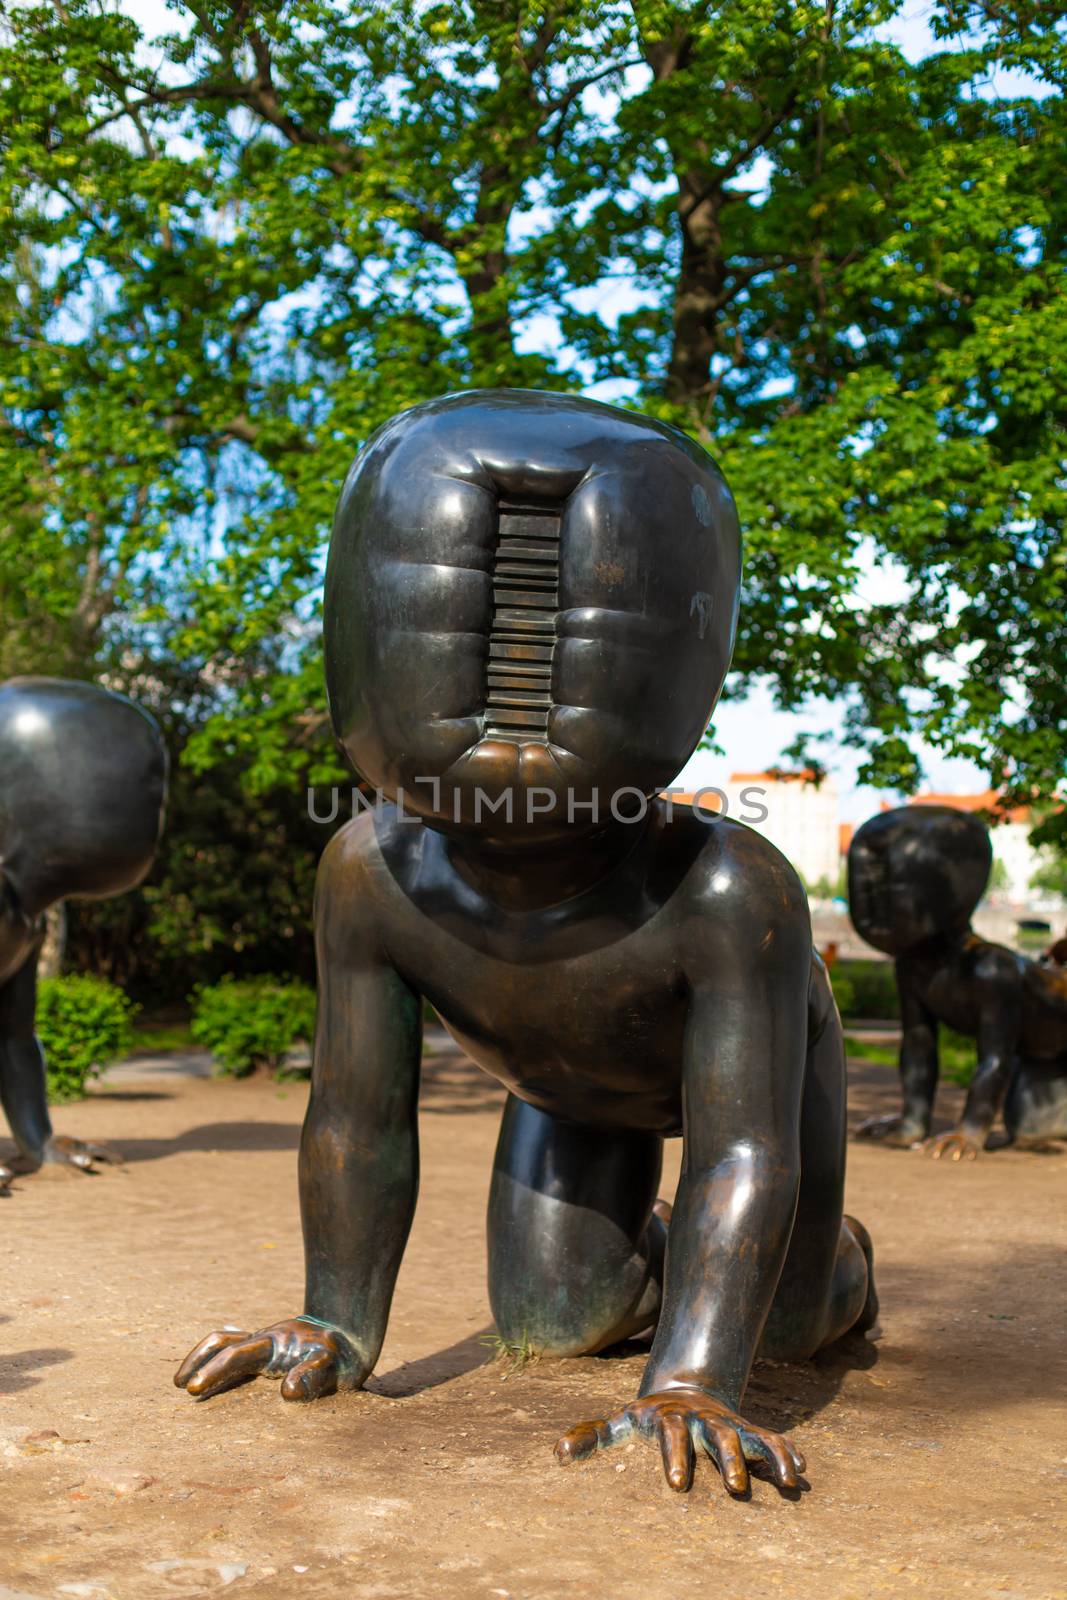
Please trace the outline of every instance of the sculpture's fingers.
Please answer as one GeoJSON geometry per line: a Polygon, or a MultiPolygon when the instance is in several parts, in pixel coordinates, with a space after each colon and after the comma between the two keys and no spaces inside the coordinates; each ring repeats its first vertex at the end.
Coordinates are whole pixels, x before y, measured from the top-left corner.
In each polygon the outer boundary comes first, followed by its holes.
{"type": "Polygon", "coordinates": [[[274,1340],[267,1334],[231,1344],[209,1360],[186,1384],[187,1392],[197,1398],[208,1398],[244,1379],[257,1375],[267,1367],[274,1350],[274,1340]]]}
{"type": "Polygon", "coordinates": [[[745,1494],[751,1484],[738,1433],[734,1428],[717,1422],[710,1418],[700,1417],[698,1435],[703,1446],[718,1467],[727,1489],[733,1494],[745,1494]]]}
{"type": "Polygon", "coordinates": [[[798,1468],[794,1452],[788,1440],[774,1433],[743,1429],[740,1437],[746,1460],[761,1459],[767,1463],[779,1488],[792,1489],[797,1488],[797,1474],[798,1468]]]}
{"type": "Polygon", "coordinates": [[[291,1401],[310,1401],[331,1393],[335,1393],[338,1386],[338,1377],[335,1356],[328,1350],[322,1350],[302,1361],[287,1374],[281,1383],[281,1394],[283,1399],[291,1401]]]}
{"type": "Polygon", "coordinates": [[[12,1171],[0,1165],[0,1192],[5,1191],[12,1180],[14,1175],[12,1171]]]}
{"type": "Polygon", "coordinates": [[[694,1466],[694,1453],[687,1420],[679,1415],[668,1414],[660,1418],[657,1427],[665,1476],[672,1490],[687,1492],[691,1485],[694,1466]]]}
{"type": "Polygon", "coordinates": [[[174,1382],[176,1386],[184,1388],[190,1379],[207,1361],[221,1350],[238,1343],[242,1343],[253,1336],[248,1332],[230,1328],[210,1332],[188,1353],[174,1375],[174,1382]]]}
{"type": "Polygon", "coordinates": [[[66,1152],[65,1159],[67,1163],[83,1171],[90,1171],[93,1159],[87,1148],[76,1148],[66,1152]]]}
{"type": "Polygon", "coordinates": [[[612,1421],[599,1419],[579,1423],[567,1431],[558,1441],[553,1451],[560,1465],[568,1465],[587,1458],[600,1447],[606,1447],[622,1435],[612,1427],[612,1421]]]}

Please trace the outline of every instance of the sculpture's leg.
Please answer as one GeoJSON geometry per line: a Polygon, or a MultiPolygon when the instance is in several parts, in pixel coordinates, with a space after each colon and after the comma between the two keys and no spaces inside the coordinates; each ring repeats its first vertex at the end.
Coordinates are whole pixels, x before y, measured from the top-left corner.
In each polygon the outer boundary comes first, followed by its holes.
{"type": "Polygon", "coordinates": [[[509,1095],[495,1157],[488,1216],[489,1296],[498,1331],[510,1349],[567,1356],[594,1352],[642,1331],[656,1322],[660,1302],[666,1229],[652,1209],[661,1172],[662,1140],[656,1135],[588,1128],[565,1123],[509,1095]]]}
{"type": "Polygon", "coordinates": [[[870,1137],[892,1146],[915,1148],[929,1135],[939,1075],[938,1025],[898,963],[897,980],[901,1003],[902,1040],[899,1065],[902,1094],[901,1114],[871,1116],[860,1123],[856,1130],[857,1137],[870,1137]]]}
{"type": "Polygon", "coordinates": [[[67,1165],[90,1172],[94,1162],[120,1163],[121,1157],[107,1146],[53,1134],[47,1103],[45,1060],[34,1031],[37,951],[35,947],[25,964],[0,989],[0,1101],[21,1154],[36,1165],[47,1164],[67,1165]]]}
{"type": "Polygon", "coordinates": [[[35,947],[26,962],[0,989],[0,1101],[21,1154],[38,1165],[42,1162],[53,1133],[47,1105],[45,1062],[34,1032],[37,952],[35,947]]]}
{"type": "Polygon", "coordinates": [[[1014,1141],[1024,1142],[1067,1138],[1067,1056],[1054,1061],[1023,1059],[1009,1087],[1004,1106],[1004,1121],[1009,1137],[1014,1141]]]}
{"type": "Polygon", "coordinates": [[[796,1216],[786,1259],[760,1347],[761,1356],[799,1362],[850,1331],[864,1332],[874,1324],[879,1309],[873,1279],[870,1238],[862,1224],[843,1214],[846,1123],[846,1091],[843,1041],[836,1017],[831,1017],[809,1051],[801,1113],[801,1176],[796,1216]]]}

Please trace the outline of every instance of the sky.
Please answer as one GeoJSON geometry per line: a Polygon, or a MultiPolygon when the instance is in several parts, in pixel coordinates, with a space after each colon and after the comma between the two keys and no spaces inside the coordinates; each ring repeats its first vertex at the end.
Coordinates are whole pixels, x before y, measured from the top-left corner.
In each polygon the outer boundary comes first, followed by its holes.
{"type": "MultiPolygon", "coordinates": [[[[785,712],[775,706],[770,684],[757,683],[738,699],[725,701],[714,715],[714,735],[723,752],[697,751],[676,781],[686,788],[721,785],[734,770],[761,771],[780,762],[784,749],[802,732],[832,735],[819,756],[832,773],[840,794],[841,818],[858,822],[876,810],[884,793],[859,786],[857,775],[862,756],[841,742],[843,708],[830,701],[815,702],[801,712],[785,712]]],[[[896,18],[876,31],[880,36],[897,43],[908,58],[916,61],[938,47],[927,22],[932,10],[930,0],[908,0],[896,18]]],[[[926,787],[953,794],[987,788],[986,775],[971,762],[941,757],[936,751],[919,747],[926,787]]],[[[148,36],[180,27],[181,22],[162,0],[120,0],[120,8],[136,20],[148,36]]],[[[519,343],[523,350],[561,349],[560,331],[552,318],[534,318],[522,330],[519,343]]],[[[589,294],[595,296],[597,308],[608,322],[636,303],[636,295],[617,281],[589,294]]],[[[994,86],[1000,92],[1032,92],[1035,86],[1017,74],[1002,74],[994,86]]],[[[587,390],[602,400],[625,397],[600,385],[587,390]]]]}

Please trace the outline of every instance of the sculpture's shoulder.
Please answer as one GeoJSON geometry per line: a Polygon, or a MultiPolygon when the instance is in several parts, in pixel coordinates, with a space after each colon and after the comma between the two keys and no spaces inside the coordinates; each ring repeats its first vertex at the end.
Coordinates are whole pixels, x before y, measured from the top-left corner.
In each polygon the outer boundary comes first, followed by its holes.
{"type": "Polygon", "coordinates": [[[1050,1010],[1062,1017],[1067,1024],[1067,967],[1040,963],[1021,958],[1024,992],[1028,1000],[1036,1000],[1044,1010],[1050,1010]]]}
{"type": "Polygon", "coordinates": [[[713,948],[719,952],[728,950],[734,958],[763,963],[781,958],[801,963],[806,975],[811,965],[811,925],[806,893],[798,875],[786,857],[757,830],[730,819],[694,813],[691,808],[675,804],[671,818],[662,820],[657,850],[664,866],[681,866],[676,897],[684,939],[699,957],[713,948]]]}
{"type": "Polygon", "coordinates": [[[964,945],[965,960],[979,981],[987,983],[997,983],[1004,986],[1016,986],[1024,980],[1026,967],[1031,964],[1007,947],[983,938],[971,931],[964,945]]]}
{"type": "Polygon", "coordinates": [[[421,825],[400,826],[392,805],[358,813],[335,833],[323,852],[317,872],[315,895],[315,923],[321,951],[328,955],[333,947],[350,947],[354,940],[367,948],[380,940],[386,905],[397,893],[397,882],[402,870],[402,856],[421,838],[421,825]]]}

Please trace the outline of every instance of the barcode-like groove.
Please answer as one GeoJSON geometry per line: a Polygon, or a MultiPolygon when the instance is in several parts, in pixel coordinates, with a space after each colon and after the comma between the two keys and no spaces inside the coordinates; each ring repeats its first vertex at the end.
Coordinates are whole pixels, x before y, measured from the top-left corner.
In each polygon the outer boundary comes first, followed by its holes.
{"type": "Polygon", "coordinates": [[[493,609],[489,645],[485,737],[510,741],[547,743],[548,720],[551,707],[552,663],[556,637],[556,615],[559,604],[559,514],[551,508],[501,503],[499,514],[498,536],[493,573],[493,609]]]}

